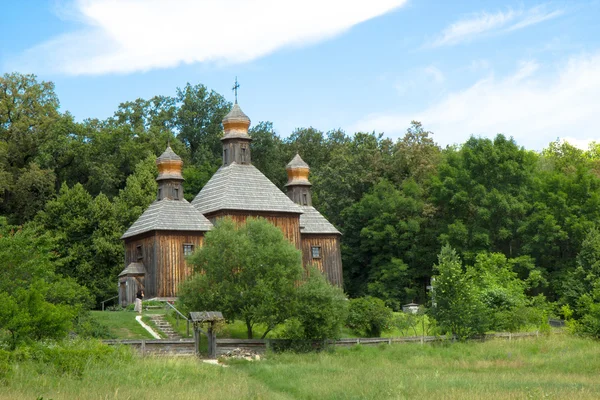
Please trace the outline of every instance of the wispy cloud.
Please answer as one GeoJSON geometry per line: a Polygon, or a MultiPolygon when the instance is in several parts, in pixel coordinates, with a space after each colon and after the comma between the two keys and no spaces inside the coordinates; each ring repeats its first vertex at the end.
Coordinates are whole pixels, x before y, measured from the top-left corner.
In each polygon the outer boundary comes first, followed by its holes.
{"type": "Polygon", "coordinates": [[[557,17],[563,14],[564,10],[560,9],[550,10],[545,5],[541,5],[525,10],[514,10],[500,11],[496,13],[491,13],[483,12],[474,14],[464,19],[455,22],[442,31],[441,35],[431,43],[428,46],[435,47],[453,45],[470,41],[483,34],[502,33],[514,31],[557,17]]]}
{"type": "Polygon", "coordinates": [[[492,137],[499,132],[514,137],[518,143],[529,148],[540,149],[558,137],[570,137],[570,140],[579,139],[599,138],[600,111],[600,53],[573,57],[562,65],[542,66],[533,61],[522,62],[514,73],[502,78],[495,78],[492,74],[467,88],[447,94],[440,101],[412,114],[404,112],[394,112],[369,115],[350,127],[348,131],[381,131],[393,137],[402,135],[411,120],[418,120],[435,133],[435,139],[442,145],[464,142],[471,134],[492,137]]]}
{"type": "Polygon", "coordinates": [[[312,44],[340,34],[357,24],[389,12],[403,5],[408,0],[373,0],[369,1],[327,0],[280,1],[270,0],[255,0],[251,1],[229,0],[75,0],[59,10],[62,17],[76,20],[84,25],[83,29],[56,37],[27,50],[11,63],[11,67],[30,71],[43,70],[76,75],[83,74],[127,73],[200,62],[239,63],[256,59],[285,47],[312,44]]]}
{"type": "Polygon", "coordinates": [[[445,77],[441,70],[436,67],[431,65],[425,68],[424,71],[425,75],[437,83],[441,83],[445,81],[445,77]]]}

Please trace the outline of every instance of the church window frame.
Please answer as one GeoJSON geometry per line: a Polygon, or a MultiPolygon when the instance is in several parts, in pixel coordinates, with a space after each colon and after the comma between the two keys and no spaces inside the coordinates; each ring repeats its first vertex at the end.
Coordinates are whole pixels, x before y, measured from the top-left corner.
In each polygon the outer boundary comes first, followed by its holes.
{"type": "Polygon", "coordinates": [[[141,245],[137,245],[136,248],[136,260],[138,261],[142,259],[143,259],[143,246],[141,245]]]}
{"type": "Polygon", "coordinates": [[[179,196],[179,189],[180,188],[176,187],[174,189],[174,198],[175,200],[179,200],[180,199],[179,196]]]}
{"type": "Polygon", "coordinates": [[[302,199],[303,205],[307,206],[308,204],[308,197],[307,193],[303,193],[302,195],[302,199]]]}
{"type": "Polygon", "coordinates": [[[223,152],[223,158],[224,164],[228,164],[228,149],[224,149],[223,152]]]}
{"type": "Polygon", "coordinates": [[[193,254],[195,246],[191,243],[184,243],[183,246],[183,251],[184,257],[191,256],[189,255],[193,254]]]}
{"type": "Polygon", "coordinates": [[[311,253],[312,259],[318,259],[322,258],[322,250],[321,246],[311,246],[311,253]]]}

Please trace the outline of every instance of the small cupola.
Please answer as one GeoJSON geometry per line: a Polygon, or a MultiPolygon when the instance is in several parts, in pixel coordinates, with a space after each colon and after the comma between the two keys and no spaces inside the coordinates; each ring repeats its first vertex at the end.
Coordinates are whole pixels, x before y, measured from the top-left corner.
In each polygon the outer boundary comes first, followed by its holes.
{"type": "Polygon", "coordinates": [[[241,109],[236,101],[230,112],[223,118],[224,135],[221,140],[223,144],[223,166],[227,166],[234,162],[241,164],[247,165],[251,164],[250,143],[252,139],[248,133],[248,130],[251,122],[249,118],[241,109]]]}
{"type": "Polygon", "coordinates": [[[307,163],[303,161],[299,154],[295,154],[297,155],[287,164],[286,169],[288,177],[288,181],[286,185],[288,197],[297,204],[305,206],[312,206],[311,191],[311,184],[308,179],[310,169],[307,163]]]}
{"type": "Polygon", "coordinates": [[[169,199],[174,200],[183,200],[183,184],[184,179],[182,175],[183,160],[168,146],[166,150],[157,158],[156,162],[159,173],[156,179],[158,183],[158,189],[157,200],[169,199]]]}

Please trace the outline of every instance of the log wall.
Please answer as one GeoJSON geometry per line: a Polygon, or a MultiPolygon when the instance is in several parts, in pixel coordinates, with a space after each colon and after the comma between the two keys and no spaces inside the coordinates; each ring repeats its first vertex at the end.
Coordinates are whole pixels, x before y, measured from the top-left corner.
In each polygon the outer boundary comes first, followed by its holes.
{"type": "Polygon", "coordinates": [[[230,217],[237,224],[244,224],[249,217],[261,217],[266,219],[281,230],[286,238],[299,249],[301,248],[301,241],[299,221],[299,214],[287,213],[265,213],[249,211],[248,212],[224,210],[222,210],[212,214],[206,214],[206,216],[214,225],[219,218],[230,217]]]}
{"type": "Polygon", "coordinates": [[[191,268],[187,264],[184,257],[184,244],[193,244],[195,250],[203,245],[204,232],[161,231],[157,231],[151,235],[136,237],[126,240],[126,265],[137,260],[137,246],[142,244],[143,252],[142,261],[146,269],[145,286],[146,298],[155,297],[175,297],[179,285],[191,272],[191,268]]]}
{"type": "Polygon", "coordinates": [[[343,287],[342,262],[340,244],[340,235],[302,234],[302,247],[303,265],[306,267],[311,264],[316,266],[320,271],[324,273],[332,284],[343,287]],[[321,247],[321,258],[312,258],[312,247],[321,247]]]}

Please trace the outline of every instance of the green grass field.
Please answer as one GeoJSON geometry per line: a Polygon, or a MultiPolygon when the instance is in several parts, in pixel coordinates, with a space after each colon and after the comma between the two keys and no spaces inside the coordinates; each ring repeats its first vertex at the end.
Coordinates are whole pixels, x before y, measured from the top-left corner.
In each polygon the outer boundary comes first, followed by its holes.
{"type": "Polygon", "coordinates": [[[261,362],[236,362],[225,368],[201,363],[192,358],[142,358],[118,353],[107,361],[86,363],[81,375],[65,374],[33,361],[16,363],[6,384],[0,387],[0,399],[35,399],[42,395],[44,399],[332,399],[593,399],[600,398],[600,342],[561,335],[551,337],[516,341],[498,341],[427,345],[410,344],[374,347],[355,347],[328,352],[307,354],[271,354],[261,362]]]}

